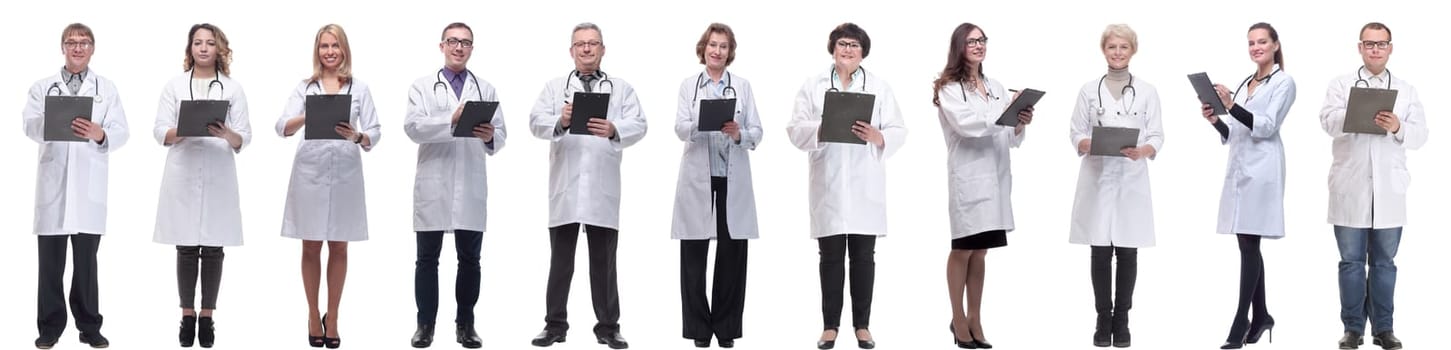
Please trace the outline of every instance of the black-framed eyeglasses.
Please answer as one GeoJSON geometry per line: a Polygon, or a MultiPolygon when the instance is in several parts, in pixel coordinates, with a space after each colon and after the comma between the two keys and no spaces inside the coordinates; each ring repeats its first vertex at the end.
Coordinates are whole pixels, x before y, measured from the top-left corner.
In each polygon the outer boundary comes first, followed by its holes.
{"type": "Polygon", "coordinates": [[[452,47],[472,48],[474,44],[472,40],[452,38],[447,38],[444,42],[447,46],[452,47]]]}
{"type": "Polygon", "coordinates": [[[836,46],[841,48],[848,49],[860,49],[861,47],[859,42],[843,40],[839,40],[836,42],[836,46]]]}
{"type": "Polygon", "coordinates": [[[988,38],[985,36],[978,38],[968,38],[965,44],[969,47],[984,46],[988,43],[988,38]]]}
{"type": "Polygon", "coordinates": [[[1391,43],[1389,40],[1383,41],[1375,41],[1367,40],[1360,42],[1361,46],[1365,49],[1386,49],[1390,47],[1391,43]]]}

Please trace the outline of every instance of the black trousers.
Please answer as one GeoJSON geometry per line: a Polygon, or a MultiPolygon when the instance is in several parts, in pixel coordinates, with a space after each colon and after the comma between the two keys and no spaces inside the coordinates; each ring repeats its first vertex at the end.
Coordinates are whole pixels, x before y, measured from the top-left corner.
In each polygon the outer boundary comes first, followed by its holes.
{"type": "Polygon", "coordinates": [[[846,257],[850,256],[850,290],[852,301],[853,328],[865,330],[869,326],[874,280],[874,247],[877,236],[872,235],[846,234],[818,238],[820,261],[820,274],[822,293],[822,311],[825,329],[835,329],[839,327],[843,303],[843,292],[846,276],[846,257]]]}
{"type": "MultiPolygon", "coordinates": [[[[618,230],[590,225],[583,225],[588,240],[589,262],[592,302],[597,322],[593,330],[595,334],[607,334],[618,332],[620,327],[618,321],[620,314],[616,267],[616,254],[618,243],[618,230]]],[[[550,228],[551,260],[546,295],[546,330],[556,333],[565,333],[569,328],[567,320],[567,305],[570,286],[573,277],[575,252],[581,224],[573,223],[550,228]]]]}
{"type": "Polygon", "coordinates": [[[199,246],[177,246],[177,266],[178,288],[180,300],[180,307],[184,309],[194,309],[198,279],[200,274],[202,296],[201,301],[202,309],[216,309],[216,302],[219,290],[223,268],[224,255],[223,247],[199,246]]]}
{"type": "Polygon", "coordinates": [[[682,336],[691,339],[710,339],[713,335],[719,339],[736,339],[742,336],[743,307],[745,299],[747,267],[748,240],[732,238],[729,233],[726,217],[726,177],[712,177],[712,188],[716,213],[716,235],[717,249],[715,257],[714,280],[712,284],[710,300],[706,296],[706,271],[710,240],[681,240],[681,257],[682,336]]]}
{"type": "Polygon", "coordinates": [[[38,236],[38,270],[37,327],[41,335],[59,337],[67,326],[66,307],[67,301],[64,291],[64,279],[68,240],[73,250],[73,259],[74,267],[69,295],[69,305],[76,322],[77,329],[84,333],[98,332],[102,324],[103,318],[99,311],[98,284],[96,255],[102,235],[81,233],[74,235],[38,236]]]}
{"type": "Polygon", "coordinates": [[[1095,308],[1100,317],[1112,316],[1118,314],[1126,314],[1132,307],[1133,292],[1136,280],[1137,268],[1137,248],[1132,248],[1105,246],[1091,246],[1091,277],[1095,300],[1095,308]],[[1115,278],[1111,260],[1117,255],[1117,269],[1115,278]]]}
{"type": "MultiPolygon", "coordinates": [[[[483,233],[478,231],[454,230],[456,252],[458,263],[455,286],[455,295],[457,307],[455,323],[462,325],[472,325],[475,319],[474,308],[479,298],[481,279],[481,267],[480,263],[483,233]]],[[[423,231],[416,233],[417,247],[417,258],[415,266],[415,301],[418,309],[417,320],[420,325],[431,325],[435,323],[439,301],[438,272],[439,259],[442,248],[444,231],[423,231]]]]}

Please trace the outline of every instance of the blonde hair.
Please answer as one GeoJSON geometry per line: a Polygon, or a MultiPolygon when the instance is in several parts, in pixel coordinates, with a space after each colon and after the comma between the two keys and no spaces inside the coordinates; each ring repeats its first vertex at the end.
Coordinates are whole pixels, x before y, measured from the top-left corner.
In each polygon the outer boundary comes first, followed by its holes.
{"type": "Polygon", "coordinates": [[[1110,24],[1105,29],[1102,35],[1100,45],[1100,49],[1103,49],[1107,42],[1112,37],[1116,37],[1121,38],[1129,42],[1130,46],[1132,52],[1136,53],[1139,46],[1136,33],[1135,31],[1125,24],[1110,24]]]}
{"type": "Polygon", "coordinates": [[[231,76],[229,67],[232,59],[232,51],[229,47],[229,41],[224,33],[217,26],[207,23],[203,23],[192,26],[189,33],[186,47],[184,63],[184,71],[193,69],[195,64],[191,49],[192,42],[195,38],[198,31],[203,29],[211,31],[217,43],[217,56],[215,60],[216,69],[223,75],[231,76]]]}
{"type": "Polygon", "coordinates": [[[314,82],[320,81],[323,76],[324,69],[319,48],[323,34],[332,34],[338,41],[342,56],[339,65],[337,69],[337,73],[340,83],[348,83],[351,79],[351,55],[350,46],[346,34],[342,27],[336,24],[329,24],[320,28],[315,37],[313,48],[313,74],[309,81],[314,82]]]}

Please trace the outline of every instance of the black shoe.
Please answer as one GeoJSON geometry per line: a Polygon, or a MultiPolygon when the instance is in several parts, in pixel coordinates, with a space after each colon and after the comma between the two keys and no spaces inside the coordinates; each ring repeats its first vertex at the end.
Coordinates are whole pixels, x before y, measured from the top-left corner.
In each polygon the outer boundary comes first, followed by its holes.
{"type": "Polygon", "coordinates": [[[973,341],[976,347],[980,349],[992,349],[993,345],[989,343],[985,340],[978,339],[976,335],[969,328],[969,333],[972,338],[973,336],[973,341]]]}
{"type": "Polygon", "coordinates": [[[555,333],[548,330],[544,330],[534,337],[531,343],[535,346],[542,347],[547,347],[552,345],[555,343],[563,343],[566,339],[564,332],[555,333]]]}
{"type": "Polygon", "coordinates": [[[710,339],[693,339],[693,343],[696,348],[708,348],[710,345],[710,339]]]}
{"type": "Polygon", "coordinates": [[[1384,350],[1393,350],[1402,349],[1402,344],[1400,340],[1394,336],[1393,331],[1385,331],[1373,336],[1373,344],[1381,346],[1384,350]]]}
{"type": "Polygon", "coordinates": [[[179,343],[181,347],[192,347],[194,343],[197,332],[196,326],[197,320],[196,316],[192,315],[186,315],[188,316],[183,316],[180,322],[179,339],[179,343]]]}
{"type": "Polygon", "coordinates": [[[721,348],[733,348],[734,346],[734,339],[730,339],[718,338],[718,343],[721,348]]]}
{"type": "Polygon", "coordinates": [[[819,340],[817,343],[817,349],[821,349],[824,350],[829,349],[833,349],[835,344],[835,340],[819,340]]]}
{"type": "Polygon", "coordinates": [[[435,329],[433,324],[419,324],[414,334],[411,339],[411,346],[414,348],[426,348],[431,346],[434,337],[435,329]]]}
{"type": "Polygon", "coordinates": [[[1111,318],[1111,323],[1112,345],[1117,348],[1125,348],[1131,346],[1131,335],[1128,326],[1128,315],[1125,310],[1120,312],[1115,312],[1111,318]]]}
{"type": "Polygon", "coordinates": [[[330,349],[335,349],[340,347],[340,337],[335,338],[327,337],[326,335],[327,333],[326,320],[329,314],[324,314],[322,320],[323,327],[324,331],[324,335],[323,340],[326,347],[330,349]]]}
{"type": "Polygon", "coordinates": [[[315,348],[320,348],[324,347],[326,341],[325,334],[326,326],[321,318],[319,321],[319,326],[323,331],[323,335],[319,336],[312,336],[309,329],[308,342],[309,346],[315,348]]]}
{"type": "Polygon", "coordinates": [[[1351,350],[1358,349],[1359,345],[1363,345],[1363,338],[1361,334],[1350,331],[1346,331],[1338,343],[1339,349],[1346,350],[1351,350]]]}
{"type": "Polygon", "coordinates": [[[93,348],[107,348],[109,345],[109,341],[98,332],[82,332],[79,337],[79,341],[84,344],[89,344],[93,348]]]}
{"type": "Polygon", "coordinates": [[[458,324],[456,331],[457,342],[465,348],[473,349],[482,348],[481,339],[475,330],[472,324],[458,324]]]}
{"type": "Polygon", "coordinates": [[[212,317],[199,317],[198,320],[197,331],[198,345],[204,348],[210,348],[214,345],[215,335],[214,322],[212,317]]]}
{"type": "Polygon", "coordinates": [[[1092,340],[1095,347],[1108,347],[1111,345],[1113,336],[1112,321],[1112,313],[1100,312],[1097,316],[1095,332],[1094,331],[1092,340]]]}
{"type": "Polygon", "coordinates": [[[1267,333],[1269,333],[1268,339],[1272,344],[1272,330],[1275,324],[1274,319],[1267,315],[1264,318],[1256,317],[1255,321],[1250,323],[1244,342],[1247,344],[1253,344],[1257,343],[1261,337],[1267,333]]]}
{"type": "Polygon", "coordinates": [[[953,336],[954,343],[958,348],[967,349],[977,349],[977,343],[970,338],[966,341],[961,340],[956,337],[955,329],[955,325],[949,323],[949,329],[953,336]]]}
{"type": "Polygon", "coordinates": [[[1249,322],[1247,318],[1239,318],[1243,316],[1236,315],[1236,317],[1232,324],[1229,334],[1226,339],[1225,343],[1219,349],[1239,349],[1243,348],[1246,342],[1245,341],[1248,335],[1248,326],[1249,322]]]}
{"type": "Polygon", "coordinates": [[[40,335],[35,341],[34,343],[37,349],[49,349],[53,348],[58,341],[58,337],[45,335],[40,335]]]}
{"type": "Polygon", "coordinates": [[[628,342],[623,337],[620,332],[616,331],[608,334],[596,334],[598,344],[607,344],[610,349],[628,349],[628,342]]]}
{"type": "MultiPolygon", "coordinates": [[[[876,344],[873,339],[865,339],[867,340],[858,339],[858,347],[862,349],[874,349],[876,344]]],[[[868,331],[869,336],[871,331],[868,331]]],[[[857,329],[860,330],[866,330],[864,329],[857,329]]],[[[854,331],[854,336],[856,333],[854,331]]]]}

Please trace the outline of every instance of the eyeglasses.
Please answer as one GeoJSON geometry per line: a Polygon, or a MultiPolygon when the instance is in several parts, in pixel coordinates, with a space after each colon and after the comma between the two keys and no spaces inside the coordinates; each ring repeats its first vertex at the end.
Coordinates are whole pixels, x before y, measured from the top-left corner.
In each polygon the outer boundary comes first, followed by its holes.
{"type": "Polygon", "coordinates": [[[969,38],[966,42],[966,46],[970,47],[985,46],[989,39],[985,36],[978,38],[969,38]]]}
{"type": "Polygon", "coordinates": [[[88,49],[92,47],[93,43],[90,41],[67,41],[63,43],[63,47],[67,49],[73,49],[78,48],[83,49],[88,49]]]}
{"type": "Polygon", "coordinates": [[[1391,43],[1390,41],[1371,41],[1367,40],[1360,43],[1364,49],[1386,49],[1390,47],[1391,43]]]}
{"type": "Polygon", "coordinates": [[[859,49],[862,47],[859,42],[852,41],[840,40],[836,42],[836,46],[845,49],[859,49]]]}
{"type": "Polygon", "coordinates": [[[572,47],[577,48],[581,48],[586,46],[591,47],[598,47],[602,45],[602,41],[577,41],[572,43],[572,47]]]}
{"type": "Polygon", "coordinates": [[[474,44],[472,40],[451,38],[447,38],[444,42],[448,47],[459,47],[467,49],[472,48],[474,44]]]}

